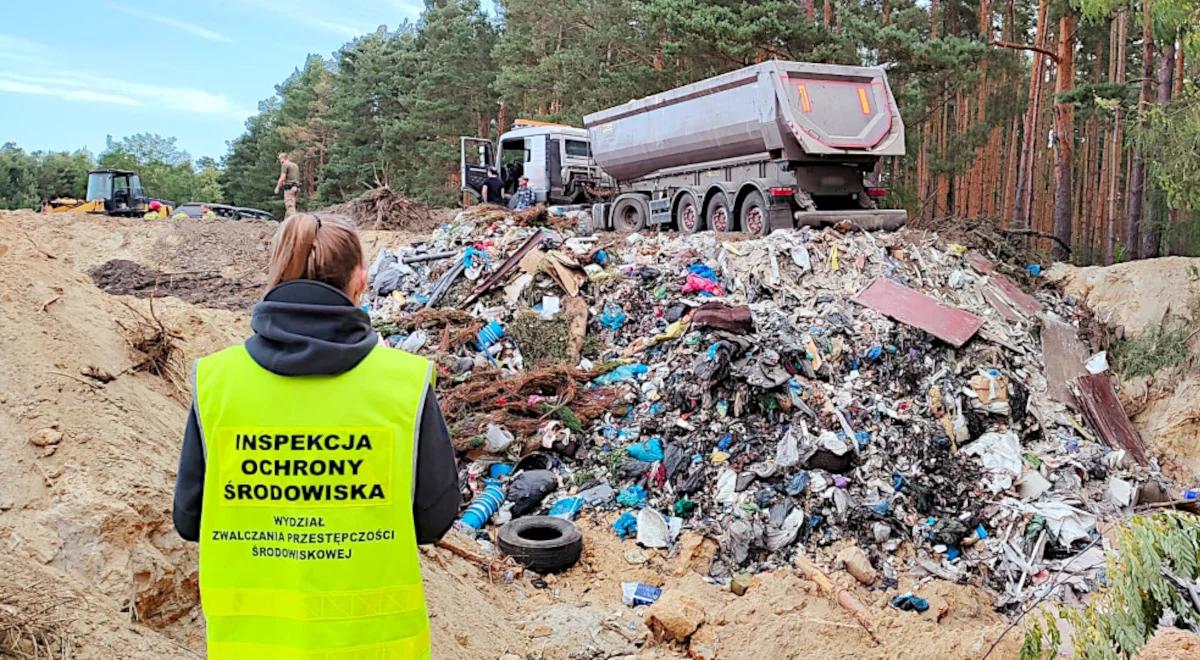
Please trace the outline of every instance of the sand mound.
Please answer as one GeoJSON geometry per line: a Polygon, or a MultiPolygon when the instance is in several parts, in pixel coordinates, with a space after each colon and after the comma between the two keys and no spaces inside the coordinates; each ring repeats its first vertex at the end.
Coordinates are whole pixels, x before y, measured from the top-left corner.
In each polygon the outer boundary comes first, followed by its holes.
{"type": "MultiPolygon", "coordinates": [[[[1101,267],[1078,268],[1058,263],[1047,274],[1048,278],[1060,284],[1066,293],[1075,296],[1088,306],[1114,339],[1141,337],[1165,327],[1195,329],[1200,318],[1200,258],[1166,257],[1101,267]]],[[[1195,482],[1200,476],[1200,445],[1195,441],[1200,434],[1200,334],[1190,331],[1186,340],[1188,355],[1177,365],[1150,376],[1122,379],[1122,399],[1132,419],[1169,474],[1183,483],[1195,482]]]]}

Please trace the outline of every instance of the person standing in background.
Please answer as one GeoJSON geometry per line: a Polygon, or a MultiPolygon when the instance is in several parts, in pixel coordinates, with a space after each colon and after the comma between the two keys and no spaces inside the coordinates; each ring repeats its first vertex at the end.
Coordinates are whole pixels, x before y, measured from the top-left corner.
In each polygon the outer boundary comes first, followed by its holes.
{"type": "Polygon", "coordinates": [[[296,163],[291,162],[287,153],[283,152],[278,154],[278,159],[281,165],[281,172],[274,191],[277,195],[282,187],[284,192],[285,218],[296,212],[296,203],[299,187],[299,169],[296,163]]]}

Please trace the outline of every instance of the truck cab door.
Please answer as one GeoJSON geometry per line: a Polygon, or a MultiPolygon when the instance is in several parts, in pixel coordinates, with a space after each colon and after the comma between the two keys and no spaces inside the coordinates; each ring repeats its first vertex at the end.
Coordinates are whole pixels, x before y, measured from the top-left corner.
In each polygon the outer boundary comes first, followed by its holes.
{"type": "Polygon", "coordinates": [[[483,138],[473,137],[460,137],[460,188],[465,193],[472,193],[479,198],[484,183],[488,176],[487,169],[493,165],[493,145],[491,141],[483,138]]]}
{"type": "Polygon", "coordinates": [[[546,202],[550,186],[549,173],[547,165],[547,157],[548,139],[538,139],[534,137],[526,137],[525,141],[526,151],[526,161],[524,165],[524,174],[529,180],[529,187],[534,193],[536,200],[540,202],[546,202]]]}

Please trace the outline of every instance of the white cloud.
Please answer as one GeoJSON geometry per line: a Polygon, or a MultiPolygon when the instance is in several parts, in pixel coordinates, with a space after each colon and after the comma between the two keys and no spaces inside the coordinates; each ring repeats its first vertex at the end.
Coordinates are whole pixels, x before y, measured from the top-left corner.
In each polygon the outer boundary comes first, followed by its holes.
{"type": "Polygon", "coordinates": [[[241,5],[250,5],[285,20],[346,38],[350,38],[373,32],[382,24],[398,25],[405,18],[415,18],[424,8],[419,0],[343,0],[335,5],[321,0],[242,0],[241,5]]]}
{"type": "Polygon", "coordinates": [[[0,60],[8,60],[31,64],[41,63],[45,61],[44,55],[46,51],[45,47],[29,40],[9,35],[0,34],[0,60]]]}
{"type": "Polygon", "coordinates": [[[0,71],[0,92],[31,95],[53,96],[66,100],[130,106],[153,106],[191,113],[231,116],[243,118],[253,112],[238,106],[227,97],[203,90],[185,87],[153,85],[91,75],[82,71],[55,71],[40,75],[29,75],[0,71]]]}
{"type": "Polygon", "coordinates": [[[189,22],[165,16],[155,14],[126,6],[113,5],[112,8],[125,14],[181,30],[203,39],[218,42],[232,42],[230,38],[224,35],[189,22]]]}
{"type": "Polygon", "coordinates": [[[65,100],[88,101],[130,106],[138,106],[142,104],[131,98],[89,90],[65,88],[53,85],[49,86],[16,80],[6,79],[4,74],[0,73],[0,92],[20,94],[59,97],[65,100]]]}

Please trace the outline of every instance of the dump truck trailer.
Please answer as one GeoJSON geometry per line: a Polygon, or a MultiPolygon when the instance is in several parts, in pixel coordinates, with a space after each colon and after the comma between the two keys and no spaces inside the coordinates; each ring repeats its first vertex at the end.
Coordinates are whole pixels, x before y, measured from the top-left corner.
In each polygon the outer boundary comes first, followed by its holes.
{"type": "Polygon", "coordinates": [[[904,155],[904,127],[883,68],[768,61],[584,116],[593,160],[616,184],[616,197],[593,206],[593,224],[626,232],[670,224],[690,233],[706,229],[763,233],[797,224],[815,226],[846,221],[866,229],[899,227],[907,220],[905,211],[877,209],[877,200],[887,193],[876,177],[882,157],[904,155]]]}

